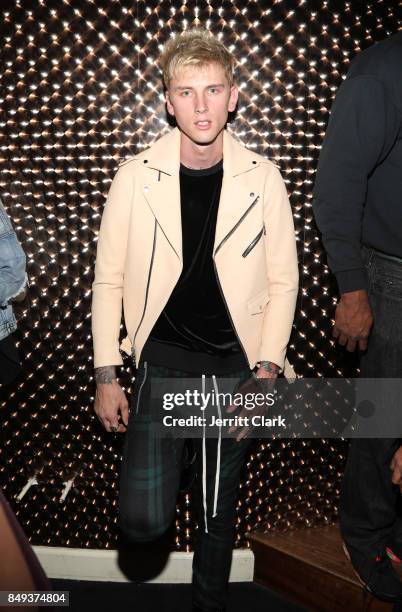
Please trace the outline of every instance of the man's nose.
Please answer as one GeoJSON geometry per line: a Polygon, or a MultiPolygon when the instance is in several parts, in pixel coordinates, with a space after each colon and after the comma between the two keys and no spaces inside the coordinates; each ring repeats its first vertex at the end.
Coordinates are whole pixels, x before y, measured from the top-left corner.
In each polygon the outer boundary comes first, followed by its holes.
{"type": "Polygon", "coordinates": [[[202,96],[197,96],[196,100],[196,104],[195,109],[196,113],[200,114],[206,112],[207,112],[208,108],[207,107],[207,103],[204,97],[202,96]]]}

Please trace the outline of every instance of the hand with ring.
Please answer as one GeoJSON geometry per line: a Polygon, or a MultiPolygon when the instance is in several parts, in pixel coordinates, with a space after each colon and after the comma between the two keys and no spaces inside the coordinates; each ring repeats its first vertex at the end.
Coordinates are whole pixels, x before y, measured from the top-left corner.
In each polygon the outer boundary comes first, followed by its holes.
{"type": "MultiPolygon", "coordinates": [[[[246,402],[242,402],[243,406],[238,416],[242,418],[256,416],[265,416],[270,405],[267,394],[272,393],[274,389],[279,370],[279,367],[269,362],[262,362],[269,365],[268,372],[264,367],[260,367],[256,373],[253,372],[251,377],[241,384],[237,391],[245,399],[258,395],[260,399],[262,394],[267,401],[255,401],[254,406],[250,409],[245,406],[246,402]]],[[[245,425],[236,436],[237,443],[242,439],[249,437],[254,428],[252,425],[245,425]]],[[[235,405],[230,405],[225,412],[231,414],[239,407],[235,405]]],[[[242,425],[233,425],[228,429],[228,433],[232,433],[238,429],[242,425]]]]}

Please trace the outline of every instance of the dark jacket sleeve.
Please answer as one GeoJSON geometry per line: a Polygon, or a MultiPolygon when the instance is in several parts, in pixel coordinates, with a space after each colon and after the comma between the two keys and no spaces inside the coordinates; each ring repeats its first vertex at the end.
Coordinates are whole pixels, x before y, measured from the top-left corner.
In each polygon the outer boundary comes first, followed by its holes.
{"type": "Polygon", "coordinates": [[[341,293],[367,288],[367,280],[361,256],[361,232],[363,209],[366,195],[368,178],[375,168],[383,160],[394,143],[398,132],[398,111],[381,80],[371,75],[360,75],[345,80],[338,92],[335,100],[319,160],[314,192],[313,207],[316,222],[322,234],[323,242],[327,253],[329,266],[336,276],[341,293]]]}

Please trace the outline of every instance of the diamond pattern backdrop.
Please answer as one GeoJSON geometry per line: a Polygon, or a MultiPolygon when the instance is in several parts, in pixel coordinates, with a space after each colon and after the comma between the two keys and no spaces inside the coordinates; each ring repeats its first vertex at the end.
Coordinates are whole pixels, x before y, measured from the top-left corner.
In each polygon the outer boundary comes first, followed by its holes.
{"type": "MultiPolygon", "coordinates": [[[[223,40],[237,58],[237,77],[242,91],[237,117],[229,127],[244,144],[277,162],[285,179],[294,212],[301,269],[301,287],[289,356],[299,374],[310,377],[356,375],[356,362],[333,344],[330,332],[337,291],[312,217],[311,196],[315,168],[333,97],[355,53],[398,30],[399,0],[347,1],[342,0],[198,1],[169,2],[116,0],[19,0],[2,3],[0,122],[0,193],[28,257],[29,296],[16,310],[20,325],[16,335],[24,370],[12,386],[0,388],[0,483],[33,544],[99,548],[114,548],[117,536],[117,498],[122,436],[104,432],[93,412],[94,387],[90,325],[90,302],[97,234],[106,194],[120,159],[144,147],[168,129],[157,60],[163,43],[173,34],[193,25],[204,25],[223,40]],[[17,498],[27,481],[35,475],[36,481],[21,498],[17,498]],[[73,486],[61,502],[65,482],[74,477],[73,486]]],[[[253,528],[280,529],[331,523],[336,519],[340,479],[345,460],[346,442],[339,440],[255,441],[246,461],[239,498],[236,546],[247,545],[244,534],[253,528]]],[[[178,499],[176,529],[172,550],[190,550],[197,525],[190,493],[178,499]]],[[[128,393],[134,372],[126,359],[123,378],[128,393]]]]}

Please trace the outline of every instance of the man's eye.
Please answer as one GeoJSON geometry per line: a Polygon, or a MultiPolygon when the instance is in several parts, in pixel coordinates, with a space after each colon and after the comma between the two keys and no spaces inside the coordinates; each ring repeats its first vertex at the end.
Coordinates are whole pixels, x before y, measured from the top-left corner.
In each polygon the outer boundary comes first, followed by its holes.
{"type": "Polygon", "coordinates": [[[191,93],[188,91],[190,90],[184,90],[182,93],[183,96],[186,97],[187,97],[187,94],[191,93]]]}

